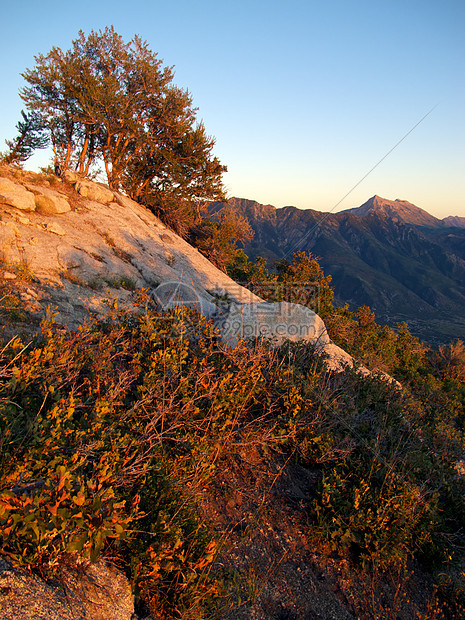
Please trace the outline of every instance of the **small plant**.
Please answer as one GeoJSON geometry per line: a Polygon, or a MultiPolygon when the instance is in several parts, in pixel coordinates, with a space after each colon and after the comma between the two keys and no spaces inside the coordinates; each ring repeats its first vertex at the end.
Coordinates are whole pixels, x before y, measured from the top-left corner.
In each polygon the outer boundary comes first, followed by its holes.
{"type": "Polygon", "coordinates": [[[72,269],[68,269],[66,270],[61,272],[60,275],[71,283],[77,286],[83,287],[87,287],[87,283],[79,276],[74,273],[72,269]]]}
{"type": "Polygon", "coordinates": [[[32,273],[30,270],[29,266],[25,260],[21,260],[20,262],[8,265],[8,269],[18,276],[18,278],[26,282],[31,282],[35,280],[32,273]]]}
{"type": "Polygon", "coordinates": [[[105,239],[106,243],[111,247],[116,255],[122,260],[127,263],[131,263],[133,256],[129,253],[119,247],[111,236],[105,231],[104,232],[100,232],[101,236],[105,239]]]}
{"type": "Polygon", "coordinates": [[[101,232],[100,233],[100,234],[105,240],[110,247],[115,248],[116,248],[116,244],[112,237],[105,231],[101,232]]]}
{"type": "Polygon", "coordinates": [[[115,254],[122,260],[127,263],[131,263],[133,259],[133,257],[131,254],[120,248],[116,247],[114,250],[115,254]]]}
{"type": "Polygon", "coordinates": [[[116,289],[123,288],[130,291],[135,291],[137,286],[135,280],[130,277],[126,276],[104,276],[103,279],[110,287],[116,289]]]}
{"type": "Polygon", "coordinates": [[[228,292],[220,293],[216,291],[208,291],[213,298],[213,303],[220,308],[224,308],[229,306],[231,303],[231,298],[229,293],[228,292]]]}
{"type": "Polygon", "coordinates": [[[95,252],[90,252],[90,254],[93,258],[99,262],[104,262],[104,258],[99,254],[95,252]]]}
{"type": "Polygon", "coordinates": [[[95,291],[100,291],[102,290],[104,286],[104,282],[101,277],[94,275],[91,279],[87,281],[87,287],[95,291]]]}
{"type": "Polygon", "coordinates": [[[25,321],[27,317],[27,313],[24,308],[20,299],[16,295],[8,293],[2,295],[2,291],[0,291],[0,312],[0,319],[4,319],[7,321],[18,322],[25,321]]]}

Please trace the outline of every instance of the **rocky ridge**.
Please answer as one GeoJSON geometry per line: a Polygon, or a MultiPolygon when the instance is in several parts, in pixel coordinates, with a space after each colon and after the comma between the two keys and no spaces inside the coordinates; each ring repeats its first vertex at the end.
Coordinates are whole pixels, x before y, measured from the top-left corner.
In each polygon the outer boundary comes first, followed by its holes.
{"type": "Polygon", "coordinates": [[[393,201],[375,195],[359,207],[348,209],[341,212],[344,213],[351,213],[356,216],[363,217],[370,214],[383,215],[410,224],[421,226],[430,226],[435,227],[443,225],[441,221],[424,210],[405,200],[397,199],[393,201]]]}
{"type": "Polygon", "coordinates": [[[233,345],[241,338],[263,337],[278,343],[288,340],[313,342],[327,355],[330,368],[337,369],[354,360],[331,342],[321,318],[307,307],[286,303],[267,303],[234,281],[214,266],[199,252],[169,229],[147,209],[123,195],[112,191],[105,186],[79,177],[73,173],[66,173],[64,180],[3,168],[0,172],[0,276],[17,290],[28,311],[37,318],[43,316],[47,307],[52,307],[56,313],[55,320],[75,330],[91,312],[100,316],[107,314],[110,301],[118,299],[118,304],[130,307],[136,290],[146,289],[164,310],[176,305],[189,305],[213,320],[222,333],[223,339],[233,345]]]}

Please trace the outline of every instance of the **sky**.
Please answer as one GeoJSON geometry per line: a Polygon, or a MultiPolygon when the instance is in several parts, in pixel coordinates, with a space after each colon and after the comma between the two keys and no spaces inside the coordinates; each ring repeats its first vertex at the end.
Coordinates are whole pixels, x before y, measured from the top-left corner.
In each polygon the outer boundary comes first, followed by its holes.
{"type": "MultiPolygon", "coordinates": [[[[371,0],[285,1],[135,0],[122,3],[106,0],[82,0],[77,3],[49,0],[0,1],[2,32],[0,39],[0,150],[5,149],[4,140],[13,138],[23,105],[18,93],[25,84],[20,72],[35,65],[34,56],[57,46],[67,51],[81,28],[86,34],[112,25],[126,42],[138,33],[166,66],[174,66],[174,83],[190,91],[199,118],[216,141],[214,153],[229,168],[224,178],[227,194],[281,207],[288,205],[334,212],[360,205],[376,194],[388,199],[405,199],[439,217],[465,214],[465,0],[371,0]]],[[[49,163],[48,153],[34,155],[24,166],[30,170],[49,163]]]]}

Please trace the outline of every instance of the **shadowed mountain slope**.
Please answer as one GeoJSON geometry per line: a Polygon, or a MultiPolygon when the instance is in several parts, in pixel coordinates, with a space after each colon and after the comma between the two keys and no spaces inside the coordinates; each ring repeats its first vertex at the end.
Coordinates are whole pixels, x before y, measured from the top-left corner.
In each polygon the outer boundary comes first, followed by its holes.
{"type": "MultiPolygon", "coordinates": [[[[244,249],[251,258],[261,255],[272,261],[283,257],[291,259],[293,252],[304,250],[318,256],[326,273],[331,275],[337,303],[348,303],[353,307],[368,304],[380,319],[392,325],[406,321],[413,332],[429,342],[444,342],[464,335],[465,327],[465,228],[446,226],[450,219],[444,222],[406,201],[390,201],[374,196],[360,207],[333,214],[298,209],[290,206],[279,209],[247,200],[232,198],[229,204],[248,218],[255,232],[255,237],[244,249]]],[[[212,209],[220,208],[217,202],[212,209]]]]}

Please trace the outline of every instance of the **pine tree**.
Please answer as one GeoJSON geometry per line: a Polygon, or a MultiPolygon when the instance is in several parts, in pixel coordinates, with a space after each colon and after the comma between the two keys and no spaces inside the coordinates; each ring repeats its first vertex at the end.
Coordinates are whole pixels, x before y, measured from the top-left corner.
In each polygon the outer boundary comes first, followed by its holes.
{"type": "Polygon", "coordinates": [[[21,110],[22,120],[17,123],[16,127],[18,134],[14,140],[5,140],[9,150],[2,158],[2,161],[7,164],[21,164],[27,160],[33,153],[37,149],[47,148],[49,141],[48,136],[44,134],[45,129],[41,119],[41,115],[34,111],[27,113],[21,110]]]}
{"type": "Polygon", "coordinates": [[[127,44],[111,27],[97,33],[93,31],[86,37],[82,31],[67,52],[54,47],[47,55],[36,56],[36,66],[22,74],[28,84],[20,93],[28,108],[37,114],[50,134],[56,162],[64,170],[71,167],[86,175],[91,165],[103,164],[110,188],[124,190],[132,197],[162,214],[180,204],[185,206],[183,217],[194,220],[199,198],[224,199],[222,176],[226,169],[212,153],[214,140],[208,136],[202,123],[197,123],[190,93],[172,84],[173,69],[165,66],[137,35],[127,44]]]}

